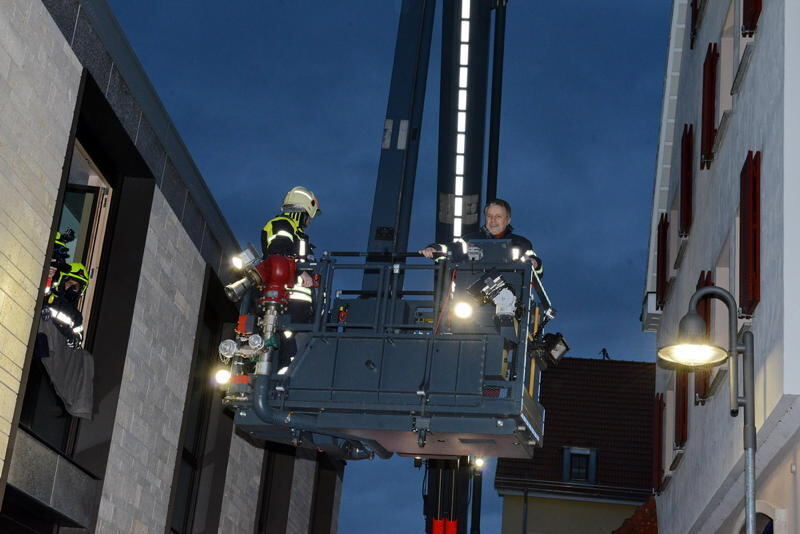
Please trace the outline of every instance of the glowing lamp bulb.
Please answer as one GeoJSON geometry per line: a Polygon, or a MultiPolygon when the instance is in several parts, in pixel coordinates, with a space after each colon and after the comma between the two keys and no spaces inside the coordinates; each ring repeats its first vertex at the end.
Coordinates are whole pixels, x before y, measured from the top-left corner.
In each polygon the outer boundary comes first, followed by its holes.
{"type": "Polygon", "coordinates": [[[476,457],[478,458],[475,458],[474,463],[475,466],[480,469],[481,468],[485,465],[485,461],[484,458],[480,457],[476,457]]]}
{"type": "Polygon", "coordinates": [[[231,372],[227,369],[219,369],[215,374],[215,379],[218,384],[222,385],[227,384],[230,380],[231,376],[231,372]]]}
{"type": "Polygon", "coordinates": [[[455,304],[453,311],[457,317],[462,319],[466,319],[472,316],[473,310],[472,306],[468,303],[463,301],[455,304]]]}
{"type": "Polygon", "coordinates": [[[232,263],[235,269],[240,270],[243,268],[243,262],[242,258],[238,256],[234,256],[231,260],[232,263]]]}

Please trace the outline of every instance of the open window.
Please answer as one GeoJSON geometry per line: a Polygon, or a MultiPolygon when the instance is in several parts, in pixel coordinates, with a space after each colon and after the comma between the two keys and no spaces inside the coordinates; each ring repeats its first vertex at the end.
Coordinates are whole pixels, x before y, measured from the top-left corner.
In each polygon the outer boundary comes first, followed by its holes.
{"type": "MultiPolygon", "coordinates": [[[[70,263],[79,262],[85,265],[90,277],[88,288],[77,305],[83,316],[84,332],[88,332],[91,322],[91,310],[95,292],[94,278],[100,264],[108,216],[111,188],[77,140],[74,147],[68,182],[61,205],[56,209],[57,229],[62,234],[71,229],[74,233],[74,238],[65,243],[69,251],[66,262],[70,263]]],[[[55,391],[41,361],[35,358],[32,362],[20,419],[20,425],[56,450],[66,454],[76,430],[77,422],[67,411],[55,391]]]]}

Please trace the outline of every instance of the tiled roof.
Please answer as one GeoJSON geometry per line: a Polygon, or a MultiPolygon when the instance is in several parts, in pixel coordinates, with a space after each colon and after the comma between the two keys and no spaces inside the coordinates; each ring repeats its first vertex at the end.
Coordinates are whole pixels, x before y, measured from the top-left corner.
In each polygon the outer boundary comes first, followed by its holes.
{"type": "Polygon", "coordinates": [[[612,534],[658,534],[657,511],[655,498],[651,496],[648,501],[639,507],[631,517],[627,518],[620,528],[613,531],[612,534]]]}
{"type": "Polygon", "coordinates": [[[536,450],[533,460],[499,459],[495,484],[498,491],[528,489],[532,491],[587,494],[601,498],[645,500],[651,487],[652,420],[655,373],[655,363],[575,358],[563,358],[558,366],[542,372],[541,401],[546,410],[544,446],[536,450]],[[562,484],[562,447],[583,447],[597,449],[596,485],[590,485],[562,484]]]}

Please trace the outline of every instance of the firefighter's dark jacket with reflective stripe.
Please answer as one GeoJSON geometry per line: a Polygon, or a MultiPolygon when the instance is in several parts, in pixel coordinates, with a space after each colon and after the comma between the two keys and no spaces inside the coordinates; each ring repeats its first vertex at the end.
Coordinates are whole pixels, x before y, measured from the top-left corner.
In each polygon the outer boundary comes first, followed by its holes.
{"type": "MultiPolygon", "coordinates": [[[[500,235],[494,235],[484,225],[478,231],[467,234],[458,239],[454,240],[457,245],[460,240],[468,244],[471,240],[486,239],[509,239],[513,248],[518,249],[520,257],[520,259],[529,259],[533,262],[536,272],[541,277],[543,273],[543,265],[542,261],[534,251],[531,241],[523,236],[513,233],[513,227],[508,225],[504,233],[500,235]]],[[[448,250],[441,244],[433,244],[427,245],[441,251],[448,250]]]]}
{"type": "MultiPolygon", "coordinates": [[[[265,258],[270,255],[277,254],[295,258],[297,262],[297,268],[298,272],[313,270],[308,263],[312,245],[310,243],[300,224],[301,213],[287,213],[280,214],[267,222],[262,229],[261,238],[262,252],[265,258]]],[[[310,288],[304,287],[299,281],[290,291],[290,300],[311,303],[312,299],[312,293],[310,288]]]]}
{"type": "Polygon", "coordinates": [[[264,257],[275,254],[293,257],[299,260],[304,259],[308,252],[308,237],[300,226],[299,217],[301,213],[282,213],[265,223],[261,233],[261,244],[264,257]]]}

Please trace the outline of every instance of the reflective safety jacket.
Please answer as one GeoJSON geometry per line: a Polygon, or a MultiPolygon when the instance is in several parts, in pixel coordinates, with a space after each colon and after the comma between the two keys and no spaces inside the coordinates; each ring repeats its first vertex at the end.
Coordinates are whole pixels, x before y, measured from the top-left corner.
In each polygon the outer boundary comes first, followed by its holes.
{"type": "Polygon", "coordinates": [[[542,261],[535,252],[531,242],[526,238],[518,234],[513,233],[513,227],[508,225],[504,233],[500,235],[494,235],[484,225],[478,231],[453,239],[453,245],[435,244],[428,245],[445,253],[453,246],[460,247],[460,252],[467,254],[467,245],[471,240],[482,239],[507,239],[511,240],[512,250],[512,259],[522,261],[531,261],[538,276],[543,276],[543,266],[542,261]]]}
{"type": "MultiPolygon", "coordinates": [[[[301,213],[285,212],[269,220],[264,226],[261,232],[261,244],[264,257],[275,254],[296,258],[298,271],[299,272],[312,270],[305,265],[309,261],[311,253],[311,246],[308,237],[300,226],[299,220],[301,213]]],[[[298,282],[290,291],[290,300],[312,303],[312,297],[311,288],[303,287],[299,276],[298,282]]]]}

